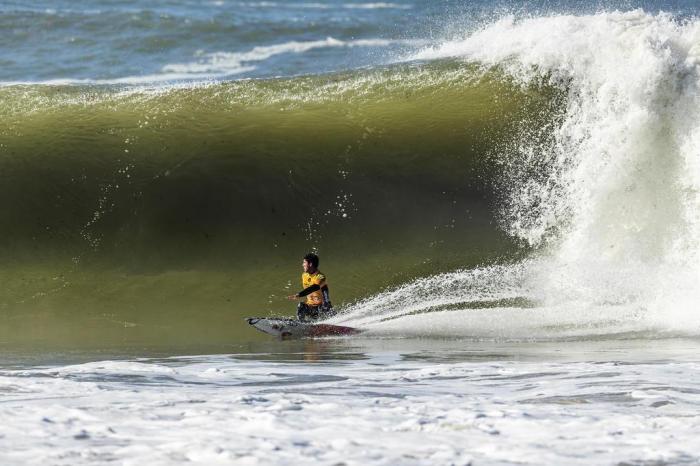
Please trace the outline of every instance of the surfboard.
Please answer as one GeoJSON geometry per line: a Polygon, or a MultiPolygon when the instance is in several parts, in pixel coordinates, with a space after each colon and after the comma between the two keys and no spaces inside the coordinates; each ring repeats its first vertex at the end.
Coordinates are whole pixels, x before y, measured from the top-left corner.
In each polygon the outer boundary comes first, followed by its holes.
{"type": "Polygon", "coordinates": [[[274,318],[252,317],[246,319],[249,324],[258,330],[271,335],[281,338],[300,338],[353,335],[361,332],[361,330],[350,327],[322,323],[304,322],[295,319],[283,318],[274,318]]]}

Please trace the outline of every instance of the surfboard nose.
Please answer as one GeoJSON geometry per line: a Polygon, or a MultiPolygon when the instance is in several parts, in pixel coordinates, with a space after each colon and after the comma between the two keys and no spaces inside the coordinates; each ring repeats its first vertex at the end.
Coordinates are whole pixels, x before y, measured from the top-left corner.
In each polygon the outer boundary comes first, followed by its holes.
{"type": "Polygon", "coordinates": [[[260,319],[258,318],[247,318],[244,320],[246,320],[248,324],[253,325],[257,323],[260,319]]]}

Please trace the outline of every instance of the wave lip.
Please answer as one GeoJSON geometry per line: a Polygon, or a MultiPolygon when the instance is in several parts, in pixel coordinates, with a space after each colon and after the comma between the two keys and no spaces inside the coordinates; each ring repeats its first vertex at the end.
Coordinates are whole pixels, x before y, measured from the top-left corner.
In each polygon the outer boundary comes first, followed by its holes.
{"type": "Polygon", "coordinates": [[[556,16],[515,21],[511,16],[489,26],[463,40],[450,42],[416,53],[413,58],[461,57],[491,66],[500,66],[524,83],[545,79],[568,89],[569,101],[563,123],[554,133],[553,145],[535,147],[526,141],[528,151],[547,161],[548,176],[539,181],[527,179],[525,173],[512,173],[521,189],[513,193],[509,215],[511,232],[536,245],[548,240],[575,242],[572,247],[589,246],[594,249],[600,246],[594,238],[618,236],[621,242],[633,249],[624,251],[625,255],[644,256],[643,248],[632,239],[652,244],[662,232],[656,227],[663,224],[679,226],[692,219],[696,198],[689,205],[678,191],[679,183],[697,186],[698,180],[688,180],[681,167],[697,165],[695,142],[700,125],[697,109],[700,61],[700,21],[678,22],[669,14],[652,15],[638,10],[625,13],[604,13],[588,16],[556,16]],[[662,209],[652,203],[655,196],[661,196],[670,208],[662,209]],[[636,176],[635,168],[655,173],[655,177],[636,176]],[[527,209],[538,206],[536,215],[527,209]]]}

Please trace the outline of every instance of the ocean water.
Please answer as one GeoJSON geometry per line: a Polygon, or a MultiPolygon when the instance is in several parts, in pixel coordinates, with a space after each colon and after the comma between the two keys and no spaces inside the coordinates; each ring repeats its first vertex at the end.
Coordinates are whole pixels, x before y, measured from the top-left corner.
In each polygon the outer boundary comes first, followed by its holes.
{"type": "Polygon", "coordinates": [[[699,398],[697,340],[622,340],[540,343],[358,339],[351,340],[290,342],[234,347],[222,355],[132,357],[66,364],[67,354],[49,364],[30,364],[15,358],[15,367],[0,370],[3,424],[0,428],[0,458],[4,464],[212,464],[577,464],[697,464],[698,408],[699,398]]]}
{"type": "Polygon", "coordinates": [[[696,3],[683,1],[567,2],[354,1],[268,2],[170,0],[166,1],[0,2],[0,350],[0,461],[4,464],[301,464],[599,464],[632,465],[697,464],[700,267],[700,22],[696,3]],[[279,342],[246,326],[244,316],[291,315],[295,309],[284,297],[298,290],[301,255],[317,251],[339,314],[331,321],[362,329],[360,337],[279,342]]]}

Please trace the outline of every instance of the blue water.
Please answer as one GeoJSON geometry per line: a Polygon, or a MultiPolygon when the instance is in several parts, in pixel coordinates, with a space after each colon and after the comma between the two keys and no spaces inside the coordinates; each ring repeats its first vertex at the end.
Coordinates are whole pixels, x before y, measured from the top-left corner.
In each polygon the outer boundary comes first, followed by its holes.
{"type": "Polygon", "coordinates": [[[0,7],[0,81],[95,80],[112,80],[153,75],[155,81],[168,80],[168,66],[211,63],[211,54],[249,53],[257,47],[285,45],[292,47],[316,41],[330,41],[330,46],[319,45],[301,53],[292,50],[242,62],[240,69],[234,64],[201,73],[184,71],[197,79],[206,76],[221,78],[303,74],[376,64],[405,49],[407,40],[419,38],[421,34],[412,27],[429,7],[404,1],[381,4],[344,2],[322,2],[206,1],[87,1],[78,8],[74,2],[55,1],[3,3],[0,7]],[[369,38],[381,45],[358,42],[369,38]]]}
{"type": "Polygon", "coordinates": [[[601,10],[643,8],[649,11],[664,10],[687,16],[697,13],[697,2],[687,0],[634,2],[536,1],[522,2],[394,0],[385,2],[362,0],[257,1],[221,0],[200,1],[188,0],[91,0],[81,2],[43,1],[0,1],[0,83],[47,82],[88,82],[130,84],[232,79],[310,74],[382,65],[400,60],[418,48],[464,34],[505,14],[524,16],[560,13],[581,13],[601,10]]]}

